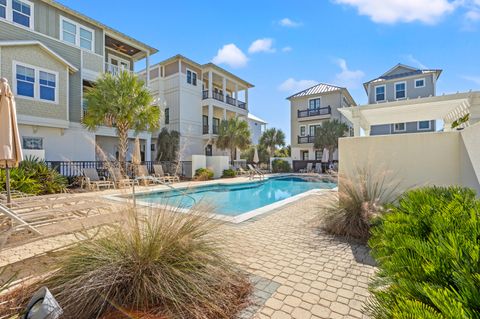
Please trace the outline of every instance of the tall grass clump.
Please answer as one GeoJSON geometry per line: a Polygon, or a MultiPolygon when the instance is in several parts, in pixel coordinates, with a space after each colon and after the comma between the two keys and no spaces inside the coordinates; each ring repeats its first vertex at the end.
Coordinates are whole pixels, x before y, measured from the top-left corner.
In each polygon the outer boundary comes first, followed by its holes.
{"type": "Polygon", "coordinates": [[[385,210],[386,205],[392,203],[397,197],[399,183],[396,180],[388,171],[377,172],[370,169],[356,169],[354,173],[339,176],[339,185],[338,198],[332,198],[324,211],[321,219],[325,230],[334,235],[344,236],[361,240],[366,241],[369,236],[370,227],[374,218],[380,216],[385,210]]]}
{"type": "Polygon", "coordinates": [[[379,271],[376,278],[370,285],[374,297],[369,308],[372,318],[480,318],[480,201],[473,190],[456,187],[441,188],[437,186],[409,191],[403,195],[389,213],[381,217],[380,221],[372,230],[372,236],[369,242],[373,256],[378,261],[379,271]]]}
{"type": "Polygon", "coordinates": [[[179,212],[153,211],[144,218],[130,212],[128,220],[124,225],[113,228],[95,239],[85,241],[66,251],[65,256],[58,269],[44,284],[51,290],[64,309],[67,318],[123,318],[119,313],[141,313],[162,318],[232,318],[245,304],[251,288],[249,282],[221,252],[218,243],[209,235],[216,226],[212,221],[199,213],[183,214],[179,212]]]}

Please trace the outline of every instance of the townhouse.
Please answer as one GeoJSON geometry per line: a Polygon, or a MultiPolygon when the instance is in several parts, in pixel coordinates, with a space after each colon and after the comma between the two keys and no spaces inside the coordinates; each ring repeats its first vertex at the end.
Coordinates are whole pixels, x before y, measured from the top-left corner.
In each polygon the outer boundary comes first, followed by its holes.
{"type": "MultiPolygon", "coordinates": [[[[111,158],[117,154],[116,146],[117,142],[116,133],[113,128],[101,127],[95,132],[88,132],[81,126],[81,120],[86,107],[83,98],[84,91],[93,85],[98,77],[105,72],[118,73],[121,69],[133,72],[135,63],[144,59],[149,70],[149,57],[158,50],[54,1],[48,0],[0,0],[0,76],[8,79],[16,97],[19,126],[25,155],[35,155],[50,161],[62,161],[66,160],[89,161],[101,159],[96,151],[96,144],[111,158]]],[[[140,134],[143,158],[150,158],[151,134],[145,132],[140,134]]],[[[129,137],[134,138],[133,131],[129,137]]]]}
{"type": "MultiPolygon", "coordinates": [[[[294,161],[322,161],[323,150],[314,148],[314,144],[316,129],[320,126],[322,122],[336,119],[350,126],[350,122],[344,118],[342,114],[338,111],[341,108],[357,106],[347,88],[321,83],[312,87],[297,93],[287,98],[290,102],[291,120],[291,156],[294,161]]],[[[336,151],[333,155],[334,160],[338,160],[338,155],[336,151]]]]}
{"type": "MultiPolygon", "coordinates": [[[[214,142],[218,134],[220,124],[222,120],[227,120],[233,117],[239,117],[247,121],[249,117],[249,103],[248,94],[253,85],[237,76],[212,63],[200,64],[182,55],[177,55],[151,66],[149,75],[150,81],[149,87],[163,113],[161,127],[173,131],[178,131],[180,135],[180,160],[187,161],[191,160],[192,155],[204,155],[208,156],[223,155],[229,155],[228,151],[217,149],[214,142]]],[[[258,141],[258,131],[253,128],[267,124],[263,121],[250,115],[250,124],[253,139],[258,141]]],[[[162,150],[156,150],[156,137],[159,133],[154,131],[151,141],[152,159],[156,158],[156,153],[162,150]]],[[[138,74],[142,78],[146,78],[147,72],[143,70],[138,74]]],[[[240,157],[240,151],[236,155],[240,157]]]]}

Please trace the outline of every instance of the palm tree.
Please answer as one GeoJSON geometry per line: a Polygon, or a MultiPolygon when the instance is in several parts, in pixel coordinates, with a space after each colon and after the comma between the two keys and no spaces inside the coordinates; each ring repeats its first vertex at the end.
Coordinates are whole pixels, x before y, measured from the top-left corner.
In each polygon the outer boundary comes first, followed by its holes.
{"type": "Polygon", "coordinates": [[[274,128],[270,128],[265,131],[262,135],[259,141],[259,144],[262,145],[268,150],[270,157],[275,155],[274,154],[277,147],[278,146],[284,146],[285,144],[285,135],[283,131],[279,129],[274,128]]]}
{"type": "Polygon", "coordinates": [[[128,146],[128,131],[133,130],[137,133],[143,131],[152,131],[159,127],[160,113],[159,108],[153,105],[153,98],[143,81],[139,80],[137,76],[127,71],[123,71],[116,75],[108,73],[103,74],[97,81],[94,87],[90,88],[85,94],[87,106],[87,111],[83,118],[83,125],[89,130],[94,131],[100,126],[104,126],[115,127],[118,135],[119,162],[125,162],[128,146]]]}
{"type": "Polygon", "coordinates": [[[251,143],[250,136],[250,130],[247,122],[237,117],[235,117],[228,120],[223,120],[219,127],[219,133],[216,142],[217,148],[224,150],[229,149],[232,162],[235,158],[236,149],[244,150],[248,148],[251,143]]]}
{"type": "Polygon", "coordinates": [[[333,120],[324,122],[316,129],[314,143],[314,147],[321,150],[326,149],[329,151],[329,161],[332,161],[333,157],[333,153],[338,147],[338,139],[345,136],[348,131],[348,126],[345,124],[335,119],[333,120]]]}

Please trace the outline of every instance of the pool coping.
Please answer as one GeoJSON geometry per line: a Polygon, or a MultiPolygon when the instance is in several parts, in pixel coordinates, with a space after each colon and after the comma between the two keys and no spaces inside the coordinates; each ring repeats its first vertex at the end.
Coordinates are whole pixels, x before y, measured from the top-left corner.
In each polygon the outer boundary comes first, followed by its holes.
{"type": "MultiPolygon", "coordinates": [[[[220,214],[211,214],[210,217],[219,220],[237,224],[267,213],[311,195],[321,195],[319,194],[338,191],[338,186],[331,189],[313,189],[279,201],[261,207],[241,214],[236,216],[231,216],[220,214]]],[[[299,176],[295,174],[287,174],[282,176],[274,176],[266,177],[261,180],[243,181],[236,183],[223,183],[220,181],[216,183],[210,183],[206,185],[185,186],[175,187],[170,185],[166,186],[171,190],[178,190],[193,189],[208,186],[219,186],[236,185],[256,183],[276,177],[299,176]]],[[[136,199],[136,204],[145,207],[164,209],[182,213],[191,213],[191,208],[180,208],[166,204],[156,204],[136,199]]],[[[119,202],[127,203],[132,201],[132,198],[128,198],[122,197],[117,194],[104,196],[107,199],[119,202]]],[[[158,189],[148,189],[135,193],[135,195],[141,195],[162,192],[158,189]]],[[[164,191],[169,191],[166,188],[164,191]]]]}

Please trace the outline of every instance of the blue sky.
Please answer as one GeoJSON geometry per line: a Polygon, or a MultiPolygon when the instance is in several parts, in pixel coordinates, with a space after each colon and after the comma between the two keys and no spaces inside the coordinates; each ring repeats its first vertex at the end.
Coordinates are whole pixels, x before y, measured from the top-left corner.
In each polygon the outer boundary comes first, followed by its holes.
{"type": "Polygon", "coordinates": [[[251,112],[269,122],[269,126],[282,128],[289,135],[289,103],[284,99],[296,91],[318,82],[323,82],[346,86],[359,105],[366,103],[366,95],[360,84],[383,73],[398,62],[418,67],[439,68],[445,70],[438,83],[438,94],[480,89],[480,0],[300,0],[292,1],[264,0],[235,2],[231,1],[162,1],[146,0],[133,2],[121,0],[60,0],[66,5],[159,49],[159,53],[151,58],[154,63],[179,53],[201,63],[213,61],[255,85],[249,94],[251,112]]]}

